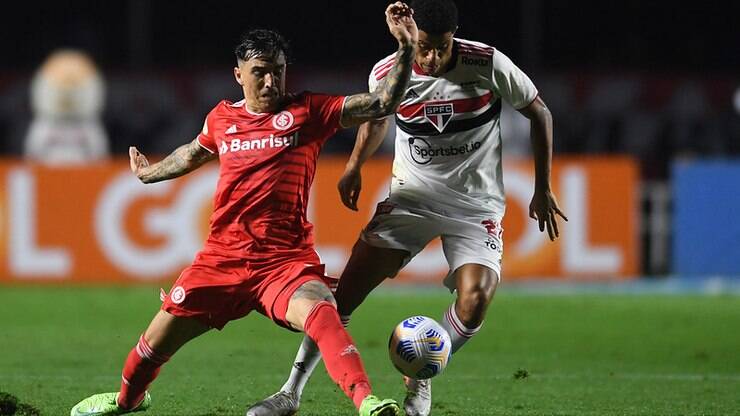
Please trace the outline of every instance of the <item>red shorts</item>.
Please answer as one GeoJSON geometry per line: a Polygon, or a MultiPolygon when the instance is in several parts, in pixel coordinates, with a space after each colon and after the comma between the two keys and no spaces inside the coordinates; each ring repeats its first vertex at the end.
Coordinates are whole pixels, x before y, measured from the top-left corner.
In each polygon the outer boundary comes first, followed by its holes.
{"type": "Polygon", "coordinates": [[[312,249],[288,258],[255,261],[225,256],[206,249],[199,252],[191,266],[185,269],[173,285],[168,295],[165,295],[161,309],[175,316],[195,318],[209,326],[221,330],[229,321],[241,318],[255,310],[266,316],[281,326],[292,329],[285,319],[289,301],[295,290],[308,281],[319,280],[331,288],[336,287],[336,280],[325,275],[324,268],[316,252],[312,249]]]}

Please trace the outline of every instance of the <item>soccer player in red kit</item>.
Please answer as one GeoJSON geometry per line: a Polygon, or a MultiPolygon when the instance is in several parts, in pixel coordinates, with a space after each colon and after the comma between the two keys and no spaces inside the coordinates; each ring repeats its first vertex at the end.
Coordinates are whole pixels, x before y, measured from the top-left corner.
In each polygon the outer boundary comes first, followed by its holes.
{"type": "Polygon", "coordinates": [[[255,30],[248,33],[236,49],[237,65],[234,74],[244,93],[244,100],[234,103],[222,101],[208,114],[202,131],[195,140],[179,148],[159,163],[150,165],[145,156],[132,147],[130,151],[131,170],[146,184],[182,176],[217,157],[221,165],[208,239],[191,266],[183,271],[164,300],[161,308],[126,359],[119,392],[98,394],[83,400],[71,410],[71,416],[114,415],[145,410],[152,404],[147,389],[162,367],[181,346],[212,328],[221,329],[229,322],[256,310],[283,327],[304,332],[318,344],[330,376],[354,403],[361,416],[387,416],[401,414],[394,400],[381,400],[371,394],[371,388],[359,354],[350,336],[342,326],[324,269],[314,249],[312,227],[307,218],[308,198],[321,145],[339,129],[393,114],[402,99],[409,80],[418,33],[411,11],[404,3],[397,2],[386,9],[386,23],[399,44],[394,66],[383,83],[375,92],[344,97],[304,92],[294,96],[285,93],[286,45],[284,39],[273,31],[255,30]]]}

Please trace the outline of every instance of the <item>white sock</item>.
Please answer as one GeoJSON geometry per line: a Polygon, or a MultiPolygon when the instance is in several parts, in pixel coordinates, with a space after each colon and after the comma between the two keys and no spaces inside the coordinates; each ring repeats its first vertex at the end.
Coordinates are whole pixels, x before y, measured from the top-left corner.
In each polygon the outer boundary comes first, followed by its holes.
{"type": "Polygon", "coordinates": [[[451,337],[452,345],[451,351],[453,354],[460,348],[474,335],[480,330],[482,324],[475,328],[469,329],[462,323],[457,314],[455,308],[455,303],[453,303],[445,313],[441,324],[447,331],[451,337]]]}
{"type": "Polygon", "coordinates": [[[310,337],[304,336],[303,340],[299,348],[289,375],[288,379],[281,388],[281,391],[291,392],[295,393],[299,399],[304,387],[316,366],[321,359],[321,354],[318,347],[310,337]]]}
{"type": "MultiPolygon", "coordinates": [[[[321,354],[319,348],[311,338],[305,335],[297,353],[288,379],[281,388],[280,391],[293,392],[300,400],[304,387],[321,359],[321,354]]],[[[342,323],[346,328],[351,317],[348,316],[339,316],[342,323]]]]}

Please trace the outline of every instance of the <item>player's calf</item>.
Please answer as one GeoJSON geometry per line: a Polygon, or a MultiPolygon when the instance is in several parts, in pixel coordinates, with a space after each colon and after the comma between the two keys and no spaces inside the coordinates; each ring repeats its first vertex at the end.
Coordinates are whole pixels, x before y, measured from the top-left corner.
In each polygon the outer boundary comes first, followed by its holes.
{"type": "MultiPolygon", "coordinates": [[[[273,416],[292,415],[299,409],[301,396],[307,382],[321,359],[321,354],[317,345],[310,337],[305,336],[296,355],[295,359],[288,378],[284,384],[278,392],[253,405],[247,409],[246,416],[273,416]]],[[[350,320],[350,316],[340,316],[342,325],[346,328],[350,320]]]]}
{"type": "Polygon", "coordinates": [[[126,360],[122,374],[122,379],[120,391],[120,395],[117,397],[118,403],[122,409],[132,409],[144,398],[148,387],[151,383],[158,375],[162,365],[168,361],[170,357],[166,355],[154,351],[146,340],[142,334],[137,344],[131,351],[126,360]]]}
{"type": "Polygon", "coordinates": [[[331,377],[354,403],[359,408],[363,399],[371,393],[370,385],[358,351],[353,341],[342,325],[338,313],[332,304],[328,302],[319,302],[313,308],[307,318],[304,326],[306,334],[313,339],[318,346],[324,359],[327,371],[331,377]]]}
{"type": "Polygon", "coordinates": [[[456,285],[458,296],[456,302],[452,304],[444,314],[444,318],[441,323],[448,332],[452,342],[452,350],[453,354],[480,330],[488,307],[494,295],[498,282],[498,274],[493,270],[480,264],[466,264],[458,268],[455,274],[456,285]]]}

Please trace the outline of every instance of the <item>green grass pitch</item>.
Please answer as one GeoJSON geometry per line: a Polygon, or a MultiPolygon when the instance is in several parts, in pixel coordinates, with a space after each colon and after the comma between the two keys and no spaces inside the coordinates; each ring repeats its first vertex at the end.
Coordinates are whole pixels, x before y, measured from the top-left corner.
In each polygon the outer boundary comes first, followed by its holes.
{"type": "MultiPolygon", "coordinates": [[[[494,301],[482,331],[453,358],[445,373],[433,380],[434,415],[740,415],[740,297],[723,296],[573,295],[541,296],[507,293],[505,285],[494,301]]],[[[159,306],[158,288],[72,288],[0,287],[0,388],[37,407],[45,415],[66,415],[75,403],[90,394],[118,389],[123,360],[159,306]]],[[[228,325],[223,332],[212,331],[186,345],[165,367],[151,388],[153,403],[149,415],[243,415],[246,406],[275,391],[283,383],[301,336],[281,329],[256,313],[228,325]]],[[[408,315],[423,314],[438,318],[453,299],[448,293],[424,291],[416,295],[407,289],[395,294],[391,288],[373,295],[354,315],[350,330],[360,349],[377,395],[403,400],[402,380],[387,358],[387,338],[393,326],[408,315]]],[[[300,415],[356,415],[350,401],[335,387],[321,365],[305,391],[300,415]]]]}

